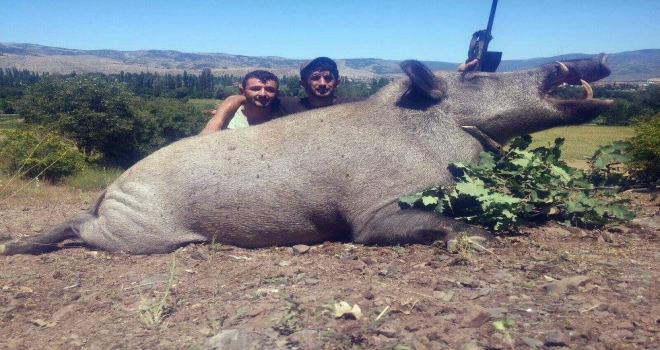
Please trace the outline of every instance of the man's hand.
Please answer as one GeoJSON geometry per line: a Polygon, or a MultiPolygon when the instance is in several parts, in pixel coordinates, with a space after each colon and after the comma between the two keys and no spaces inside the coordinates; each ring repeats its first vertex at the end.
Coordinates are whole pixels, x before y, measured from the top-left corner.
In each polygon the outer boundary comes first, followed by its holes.
{"type": "Polygon", "coordinates": [[[478,63],[478,58],[477,60],[476,58],[471,61],[466,63],[462,63],[457,67],[457,71],[459,72],[463,72],[469,69],[474,66],[478,63]]]}
{"type": "Polygon", "coordinates": [[[205,127],[199,134],[202,135],[207,134],[218,131],[225,128],[228,121],[241,106],[246,100],[244,95],[233,95],[224,100],[216,109],[214,116],[210,119],[205,127]]]}

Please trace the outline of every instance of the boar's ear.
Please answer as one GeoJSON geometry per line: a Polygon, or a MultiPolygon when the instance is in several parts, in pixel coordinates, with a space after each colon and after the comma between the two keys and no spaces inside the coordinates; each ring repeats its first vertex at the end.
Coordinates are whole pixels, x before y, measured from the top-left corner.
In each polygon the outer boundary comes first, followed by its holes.
{"type": "Polygon", "coordinates": [[[411,93],[423,95],[434,100],[440,100],[445,96],[447,87],[444,81],[436,76],[421,62],[414,60],[408,60],[401,63],[401,68],[411,80],[411,93]]]}

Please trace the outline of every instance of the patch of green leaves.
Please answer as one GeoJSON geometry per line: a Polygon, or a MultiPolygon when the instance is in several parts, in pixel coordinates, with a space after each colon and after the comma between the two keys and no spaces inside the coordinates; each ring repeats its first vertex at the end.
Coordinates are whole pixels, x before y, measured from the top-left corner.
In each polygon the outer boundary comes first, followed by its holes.
{"type": "Polygon", "coordinates": [[[482,152],[478,163],[452,163],[449,168],[457,183],[452,186],[434,186],[415,194],[398,198],[401,209],[415,209],[430,210],[470,222],[485,225],[496,231],[515,228],[522,225],[533,225],[552,219],[563,223],[586,227],[598,227],[608,224],[632,219],[634,214],[621,205],[624,201],[616,199],[607,201],[606,197],[615,195],[625,177],[617,170],[620,163],[627,160],[625,153],[626,143],[618,143],[600,148],[590,161],[591,170],[587,172],[567,166],[560,158],[561,154],[560,148],[565,140],[556,138],[554,146],[527,150],[531,142],[531,136],[527,135],[512,140],[508,151],[501,154],[482,152]]]}

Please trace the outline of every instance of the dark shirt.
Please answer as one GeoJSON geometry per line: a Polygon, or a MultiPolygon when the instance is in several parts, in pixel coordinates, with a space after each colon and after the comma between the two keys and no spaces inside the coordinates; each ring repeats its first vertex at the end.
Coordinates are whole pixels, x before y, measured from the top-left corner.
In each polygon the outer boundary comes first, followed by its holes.
{"type": "MultiPolygon", "coordinates": [[[[311,105],[308,97],[301,98],[295,97],[279,97],[279,115],[283,116],[295,113],[303,112],[309,110],[317,108],[311,105]]],[[[336,97],[334,100],[332,105],[340,104],[345,103],[356,102],[365,100],[365,98],[336,97]]]]}

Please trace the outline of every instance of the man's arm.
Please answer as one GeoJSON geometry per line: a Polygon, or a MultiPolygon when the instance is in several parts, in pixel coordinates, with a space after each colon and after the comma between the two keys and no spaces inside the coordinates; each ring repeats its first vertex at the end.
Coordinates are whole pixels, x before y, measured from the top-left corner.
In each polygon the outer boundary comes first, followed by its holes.
{"type": "Polygon", "coordinates": [[[224,100],[216,109],[214,116],[210,119],[205,127],[199,134],[202,135],[210,133],[221,130],[225,127],[227,122],[234,114],[246,100],[243,95],[233,95],[224,100]]]}

